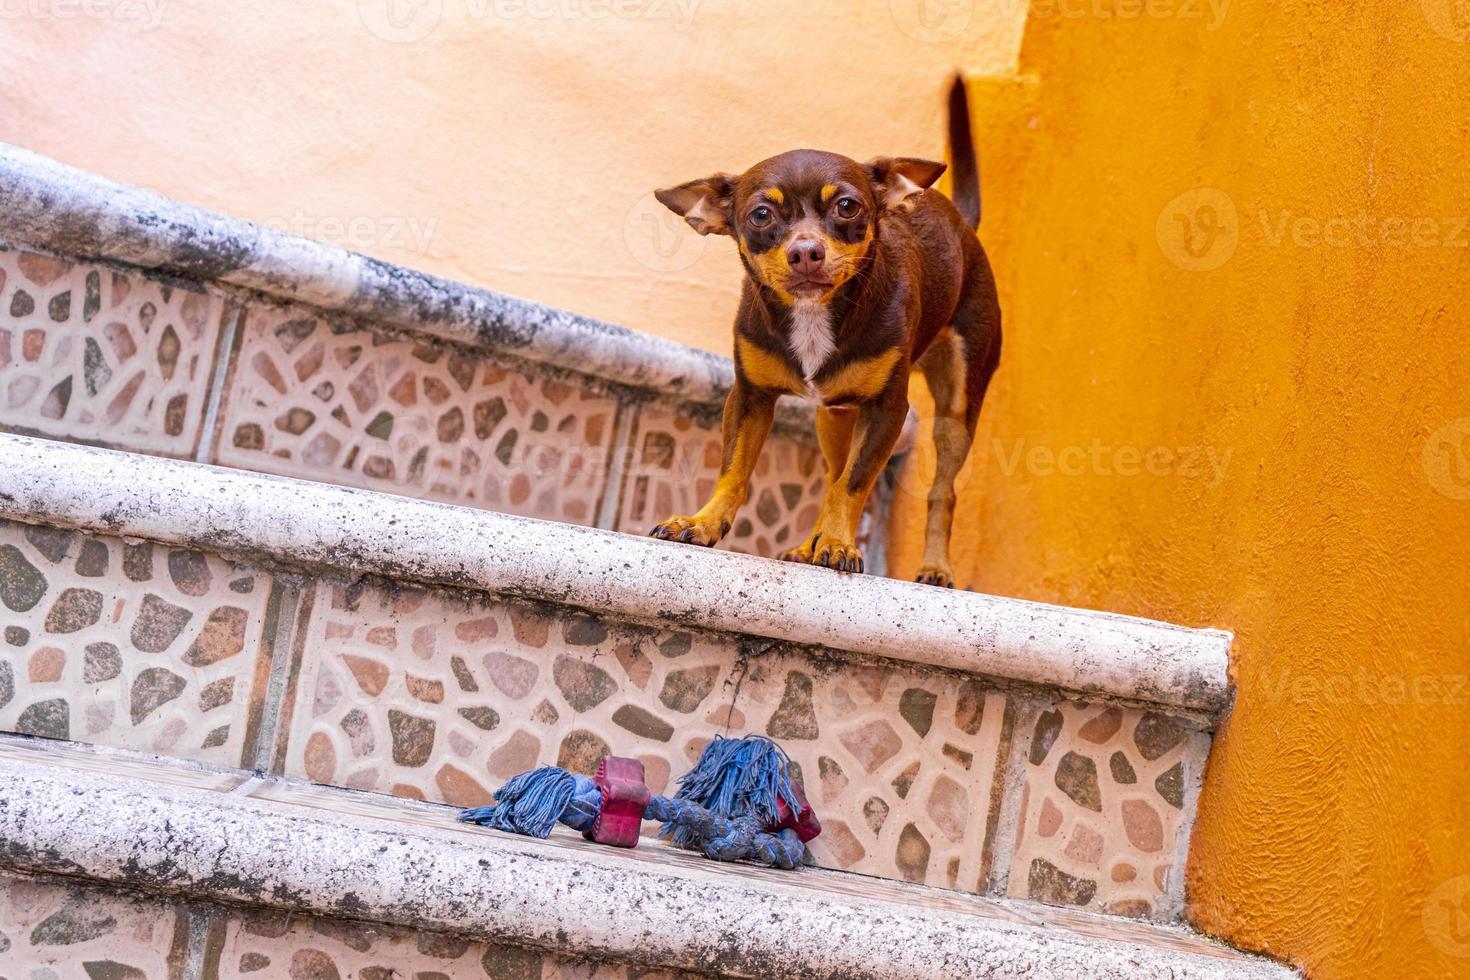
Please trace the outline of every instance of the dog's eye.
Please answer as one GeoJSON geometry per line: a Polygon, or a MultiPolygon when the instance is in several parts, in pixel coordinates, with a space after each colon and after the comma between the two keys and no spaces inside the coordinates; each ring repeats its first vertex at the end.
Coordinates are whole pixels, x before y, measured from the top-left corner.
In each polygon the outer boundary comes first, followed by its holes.
{"type": "Polygon", "coordinates": [[[861,203],[852,197],[843,197],[837,202],[836,209],[839,216],[845,219],[851,219],[861,211],[861,203]]]}
{"type": "Polygon", "coordinates": [[[755,227],[763,227],[769,224],[772,220],[774,216],[772,209],[766,206],[759,206],[750,213],[749,220],[750,224],[755,227]]]}

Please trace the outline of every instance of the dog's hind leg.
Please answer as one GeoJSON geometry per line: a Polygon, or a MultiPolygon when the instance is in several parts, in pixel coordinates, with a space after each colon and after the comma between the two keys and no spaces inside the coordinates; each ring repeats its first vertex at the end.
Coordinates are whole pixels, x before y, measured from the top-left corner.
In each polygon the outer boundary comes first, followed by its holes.
{"type": "Polygon", "coordinates": [[[934,479],[929,491],[923,558],[915,580],[951,589],[955,584],[950,554],[950,544],[957,494],[955,482],[969,453],[982,403],[999,359],[1000,336],[997,311],[992,304],[963,301],[954,318],[954,327],[942,330],[916,365],[923,373],[934,400],[933,436],[936,454],[934,479]]]}
{"type": "Polygon", "coordinates": [[[944,328],[916,364],[926,381],[934,402],[932,433],[935,450],[935,473],[929,491],[923,557],[916,578],[917,582],[952,588],[955,581],[948,551],[956,499],[955,482],[969,450],[973,432],[967,424],[967,367],[963,342],[952,328],[944,328]]]}

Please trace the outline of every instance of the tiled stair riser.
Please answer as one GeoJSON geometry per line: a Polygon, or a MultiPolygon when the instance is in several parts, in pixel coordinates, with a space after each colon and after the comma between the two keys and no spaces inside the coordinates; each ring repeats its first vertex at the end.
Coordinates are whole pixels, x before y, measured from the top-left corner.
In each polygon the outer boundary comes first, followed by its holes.
{"type": "Polygon", "coordinates": [[[225,765],[251,766],[269,668],[273,580],[270,575],[198,552],[0,521],[0,724],[6,731],[149,751],[225,765]]]}
{"type": "Polygon", "coordinates": [[[645,627],[457,594],[324,585],[318,589],[305,644],[284,772],[301,778],[466,805],[488,802],[491,788],[518,772],[549,763],[588,773],[607,752],[642,759],[653,791],[670,793],[712,736],[760,732],[778,738],[797,763],[825,827],[813,849],[822,865],[976,891],[988,871],[983,865],[998,763],[1007,739],[1004,695],[951,674],[885,665],[863,665],[785,647],[750,646],[732,638],[645,627]]]}
{"type": "Polygon", "coordinates": [[[200,289],[117,272],[107,267],[15,249],[0,243],[0,428],[179,458],[192,457],[200,440],[211,379],[216,368],[226,304],[221,297],[200,289]]]}
{"type": "MultiPolygon", "coordinates": [[[[499,362],[487,353],[382,334],[313,310],[0,244],[0,429],[260,471],[396,493],[544,519],[642,532],[673,512],[693,512],[712,488],[720,464],[718,405],[670,407],[577,373],[499,362]]],[[[754,479],[749,504],[723,547],[768,556],[792,545],[814,522],[825,471],[815,446],[777,432],[770,438],[754,479]]]]}
{"type": "Polygon", "coordinates": [[[545,763],[587,772],[606,751],[641,758],[653,789],[667,791],[714,734],[766,733],[779,739],[796,761],[826,829],[813,851],[824,866],[981,892],[1008,877],[1009,894],[1142,916],[1172,916],[1177,875],[1170,877],[1208,737],[1141,709],[1059,703],[1019,690],[1002,692],[972,677],[914,666],[856,660],[810,649],[594,618],[580,612],[499,601],[477,593],[405,588],[385,583],[276,576],[196,552],[10,523],[0,528],[0,728],[276,771],[326,783],[462,805],[481,802],[509,775],[545,763]],[[1114,775],[1112,757],[1126,757],[1136,782],[1114,775]]]}
{"type": "Polygon", "coordinates": [[[1137,918],[1174,919],[1182,912],[1185,847],[1210,746],[1210,736],[1183,719],[1141,709],[1102,704],[1057,700],[1034,703],[1018,714],[1017,756],[1020,801],[1014,812],[1015,844],[1006,893],[1012,896],[1137,918]]]}
{"type": "Polygon", "coordinates": [[[49,980],[75,976],[96,980],[240,980],[260,977],[446,980],[450,977],[492,980],[683,980],[694,975],[563,958],[524,948],[491,945],[454,936],[359,922],[194,904],[184,905],[56,879],[0,873],[0,962],[9,977],[49,980]]]}

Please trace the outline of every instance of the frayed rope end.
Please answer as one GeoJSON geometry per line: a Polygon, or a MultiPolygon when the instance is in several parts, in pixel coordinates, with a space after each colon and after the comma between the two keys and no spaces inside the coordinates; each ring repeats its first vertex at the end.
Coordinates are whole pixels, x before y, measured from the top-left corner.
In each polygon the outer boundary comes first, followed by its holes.
{"type": "MultiPolygon", "coordinates": [[[[733,819],[753,814],[768,826],[779,822],[779,804],[783,800],[794,813],[802,808],[791,780],[789,759],[777,743],[763,736],[749,735],[739,739],[715,738],[704,750],[694,768],[679,780],[680,786],[675,798],[696,803],[716,814],[733,819]]],[[[666,824],[661,832],[679,846],[688,846],[683,829],[666,824]]]]}
{"type": "Polygon", "coordinates": [[[460,820],[508,832],[540,838],[547,838],[570,803],[577,788],[577,778],[559,767],[546,766],[512,777],[495,795],[495,804],[465,809],[459,814],[460,820]]]}

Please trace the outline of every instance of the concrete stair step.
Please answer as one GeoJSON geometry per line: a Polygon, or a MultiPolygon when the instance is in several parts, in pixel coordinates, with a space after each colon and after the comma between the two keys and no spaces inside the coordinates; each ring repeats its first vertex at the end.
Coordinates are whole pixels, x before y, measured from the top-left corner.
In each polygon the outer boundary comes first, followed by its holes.
{"type": "MultiPolygon", "coordinates": [[[[0,745],[0,863],[22,875],[64,875],[65,882],[0,879],[32,896],[67,887],[74,906],[88,899],[77,883],[141,893],[166,913],[171,903],[191,909],[201,935],[173,942],[196,953],[192,967],[218,970],[222,947],[256,970],[289,961],[342,971],[322,948],[328,936],[338,957],[385,955],[374,943],[397,943],[401,965],[451,960],[493,969],[517,958],[505,945],[616,965],[716,976],[818,980],[952,980],[956,978],[1223,978],[1259,980],[1297,976],[1286,967],[1240,954],[1178,929],[812,869],[783,873],[717,864],[649,842],[632,852],[599,847],[562,831],[543,842],[458,825],[450,808],[226,769],[58,742],[3,737],[0,745]],[[270,912],[313,916],[311,927],[268,929],[270,912]],[[405,959],[394,930],[411,930],[421,957],[405,959]],[[240,917],[256,936],[240,943],[240,917]],[[212,907],[224,921],[210,926],[212,907]]],[[[102,894],[98,909],[125,903],[128,917],[145,917],[139,901],[102,894]]],[[[543,976],[565,977],[553,956],[543,976]]]]}
{"type": "Polygon", "coordinates": [[[976,893],[1020,897],[1167,922],[1180,916],[1188,836],[1214,724],[1228,704],[1228,634],[831,571],[377,493],[15,436],[0,436],[0,594],[8,615],[0,667],[13,694],[0,705],[0,729],[146,751],[390,794],[474,806],[505,778],[542,763],[589,771],[604,752],[640,758],[662,792],[714,735],[759,732],[778,737],[800,769],[826,829],[813,848],[822,866],[976,893]]]}

